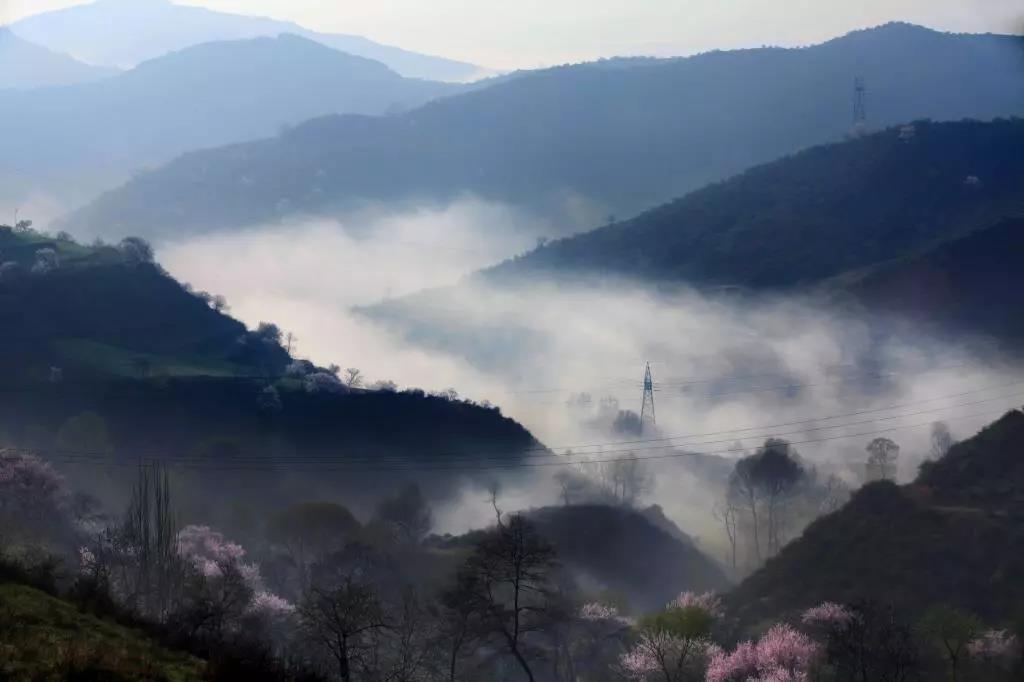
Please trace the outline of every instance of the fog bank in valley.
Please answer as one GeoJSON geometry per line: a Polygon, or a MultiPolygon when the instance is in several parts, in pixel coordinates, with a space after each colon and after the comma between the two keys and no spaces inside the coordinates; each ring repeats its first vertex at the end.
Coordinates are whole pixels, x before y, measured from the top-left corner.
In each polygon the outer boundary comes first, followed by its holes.
{"type": "MultiPolygon", "coordinates": [[[[532,247],[543,229],[506,207],[468,199],[442,209],[368,212],[340,221],[297,222],[164,244],[157,255],[174,277],[226,297],[234,314],[250,325],[271,320],[297,336],[297,354],[319,363],[361,368],[369,382],[385,379],[431,391],[454,387],[462,397],[494,403],[558,453],[571,450],[573,461],[638,456],[653,475],[647,501],[660,503],[672,519],[700,538],[715,533],[709,512],[719,492],[707,484],[707,473],[694,472],[690,451],[735,459],[775,435],[791,440],[807,462],[856,484],[862,475],[866,443],[878,434],[900,443],[899,478],[909,480],[928,451],[930,422],[946,421],[954,434],[964,438],[1024,398],[1022,374],[984,354],[984,344],[933,339],[913,329],[799,296],[704,295],[684,288],[668,290],[637,282],[547,282],[533,277],[514,286],[490,284],[468,274],[532,247]],[[638,436],[629,432],[629,411],[640,413],[644,364],[649,361],[654,375],[657,427],[638,436]],[[352,309],[436,288],[367,315],[352,309]]],[[[543,465],[493,475],[504,480],[501,505],[507,509],[558,502],[550,459],[543,465]]],[[[439,529],[455,531],[488,523],[493,517],[486,490],[478,483],[437,511],[439,529]]]]}

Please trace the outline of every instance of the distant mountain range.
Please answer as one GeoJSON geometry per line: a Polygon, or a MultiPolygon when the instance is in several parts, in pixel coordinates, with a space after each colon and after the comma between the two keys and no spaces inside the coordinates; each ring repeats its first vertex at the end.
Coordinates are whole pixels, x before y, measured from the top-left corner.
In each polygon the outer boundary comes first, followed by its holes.
{"type": "Polygon", "coordinates": [[[34,44],[20,38],[8,29],[0,27],[0,90],[12,88],[25,89],[29,88],[82,83],[101,79],[118,73],[117,69],[89,65],[76,60],[71,57],[34,44]]]}
{"type": "MultiPolygon", "coordinates": [[[[346,54],[298,36],[284,35],[277,37],[201,44],[141,64],[125,73],[91,83],[6,93],[0,113],[0,124],[6,133],[0,138],[0,155],[9,160],[0,176],[12,175],[11,183],[32,190],[77,197],[123,181],[144,166],[158,164],[194,148],[240,142],[272,135],[288,125],[332,113],[384,114],[411,108],[462,87],[450,84],[404,78],[379,62],[346,54]]],[[[244,174],[234,179],[245,184],[244,174]]]]}
{"type": "Polygon", "coordinates": [[[438,101],[403,115],[379,119],[338,115],[314,120],[276,138],[188,155],[112,191],[70,218],[68,224],[79,228],[169,235],[269,221],[290,214],[330,214],[367,201],[444,201],[468,193],[564,217],[564,234],[593,226],[596,215],[628,216],[712,182],[812,145],[841,139],[850,130],[854,78],[863,77],[868,86],[869,125],[878,128],[919,119],[987,119],[1024,113],[1024,84],[1020,68],[1024,39],[1018,37],[944,34],[905,24],[891,24],[802,49],[771,48],[711,53],[681,60],[613,60],[521,74],[482,89],[438,101]]]}
{"type": "Polygon", "coordinates": [[[299,35],[347,53],[379,61],[406,77],[448,81],[466,81],[478,76],[483,70],[474,65],[434,56],[420,54],[377,43],[360,36],[318,33],[291,22],[216,12],[204,8],[175,4],[166,0],[98,0],[91,3],[34,15],[13,23],[10,28],[23,38],[56,51],[66,53],[91,64],[130,68],[142,62],[201,43],[275,36],[284,33],[299,35]]]}

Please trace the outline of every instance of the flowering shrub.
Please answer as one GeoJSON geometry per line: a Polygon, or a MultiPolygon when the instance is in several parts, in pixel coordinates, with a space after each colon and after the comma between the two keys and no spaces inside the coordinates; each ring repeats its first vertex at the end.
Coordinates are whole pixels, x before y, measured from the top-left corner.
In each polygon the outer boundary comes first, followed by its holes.
{"type": "Polygon", "coordinates": [[[757,643],[749,642],[741,643],[731,654],[720,651],[711,656],[706,678],[707,682],[809,682],[811,671],[821,654],[819,646],[806,636],[786,625],[775,625],[757,643]]]}
{"type": "Polygon", "coordinates": [[[684,591],[665,607],[668,609],[683,609],[694,608],[702,610],[714,617],[719,617],[722,612],[721,600],[714,592],[707,592],[699,594],[689,591],[684,591]]]}
{"type": "Polygon", "coordinates": [[[249,606],[249,610],[254,613],[266,615],[272,617],[284,617],[289,616],[295,612],[295,606],[290,602],[279,596],[267,591],[261,591],[254,594],[249,606]]]}
{"type": "Polygon", "coordinates": [[[246,610],[252,614],[275,618],[290,616],[295,607],[288,601],[264,589],[261,575],[257,564],[245,562],[246,551],[242,546],[226,539],[223,534],[207,526],[191,525],[178,532],[178,546],[180,555],[190,561],[206,579],[224,578],[227,570],[236,571],[253,594],[246,610]]]}
{"type": "Polygon", "coordinates": [[[617,607],[607,605],[597,602],[592,602],[583,605],[580,609],[578,617],[582,620],[592,622],[611,621],[623,623],[628,623],[629,619],[619,615],[617,607]]]}
{"type": "Polygon", "coordinates": [[[806,625],[831,628],[844,626],[852,620],[854,616],[853,612],[843,605],[832,602],[824,602],[819,605],[806,610],[802,615],[801,621],[806,625]]]}
{"type": "Polygon", "coordinates": [[[203,575],[209,578],[222,576],[225,565],[233,565],[245,579],[246,583],[254,590],[260,587],[261,581],[257,564],[243,562],[246,552],[242,545],[226,540],[223,535],[207,526],[189,525],[178,533],[178,550],[181,556],[190,560],[203,575]]]}
{"type": "Polygon", "coordinates": [[[1020,654],[1020,644],[1017,637],[1004,630],[988,630],[979,637],[969,642],[967,646],[969,654],[975,658],[994,663],[1005,663],[1011,661],[1020,654]]]}
{"type": "Polygon", "coordinates": [[[71,525],[71,493],[64,478],[47,463],[36,456],[13,450],[0,450],[0,529],[3,533],[18,532],[29,534],[42,530],[51,531],[55,528],[68,529],[71,525]]]}

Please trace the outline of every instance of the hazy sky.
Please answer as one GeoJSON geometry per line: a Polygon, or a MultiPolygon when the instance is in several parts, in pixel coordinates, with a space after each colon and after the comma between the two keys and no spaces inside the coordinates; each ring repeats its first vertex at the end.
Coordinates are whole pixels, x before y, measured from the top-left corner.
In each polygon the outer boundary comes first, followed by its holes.
{"type": "MultiPolygon", "coordinates": [[[[540,66],[621,54],[687,54],[712,48],[803,44],[829,38],[855,28],[874,25],[892,20],[903,20],[952,31],[1020,33],[1024,23],[1024,4],[1017,0],[698,0],[181,0],[181,4],[201,5],[221,11],[269,16],[294,21],[318,30],[358,34],[409,49],[457,58],[500,69],[540,66]]],[[[82,3],[78,0],[0,0],[0,20],[9,21],[46,10],[82,3]]]]}

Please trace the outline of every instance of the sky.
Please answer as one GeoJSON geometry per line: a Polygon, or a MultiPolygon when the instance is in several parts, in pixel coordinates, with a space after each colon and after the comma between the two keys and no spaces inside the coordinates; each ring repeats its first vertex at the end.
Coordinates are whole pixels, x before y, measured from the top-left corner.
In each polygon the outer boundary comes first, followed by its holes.
{"type": "MultiPolygon", "coordinates": [[[[1024,6],[1017,0],[669,0],[403,0],[180,0],[181,4],[199,5],[221,11],[291,20],[317,30],[355,34],[416,51],[454,58],[497,69],[529,68],[620,55],[684,55],[711,49],[774,45],[798,45],[818,42],[857,29],[899,19],[949,31],[1019,33],[1024,29],[1024,6]]],[[[0,21],[11,22],[29,15],[80,3],[75,0],[0,0],[0,21]]]]}

